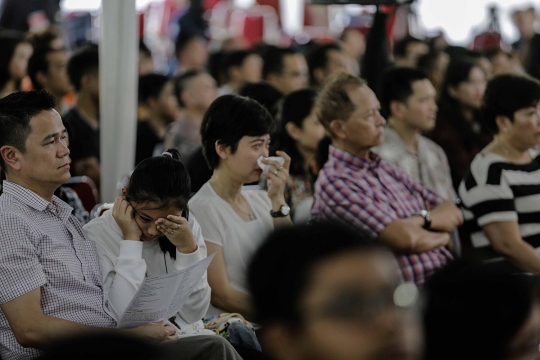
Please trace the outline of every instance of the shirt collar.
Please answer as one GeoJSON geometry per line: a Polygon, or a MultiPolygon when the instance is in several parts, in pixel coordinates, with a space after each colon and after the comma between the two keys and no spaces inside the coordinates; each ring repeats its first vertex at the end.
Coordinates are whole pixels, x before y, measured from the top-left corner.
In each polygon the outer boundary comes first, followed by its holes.
{"type": "Polygon", "coordinates": [[[330,145],[329,152],[329,158],[342,164],[349,168],[358,170],[363,169],[372,169],[378,167],[382,158],[374,152],[370,151],[369,158],[360,157],[351,153],[335,147],[332,145],[330,145]]]}
{"type": "Polygon", "coordinates": [[[14,197],[24,204],[38,211],[42,212],[49,209],[54,214],[55,214],[64,222],[68,219],[72,212],[73,208],[61,200],[61,199],[53,195],[52,202],[46,200],[34,192],[20,185],[4,180],[3,183],[3,192],[14,197]]]}
{"type": "Polygon", "coordinates": [[[416,135],[417,148],[418,152],[413,151],[407,146],[403,140],[395,130],[389,126],[388,125],[385,129],[385,142],[395,145],[399,146],[401,151],[405,151],[410,154],[417,156],[419,155],[420,151],[420,136],[416,135]]]}

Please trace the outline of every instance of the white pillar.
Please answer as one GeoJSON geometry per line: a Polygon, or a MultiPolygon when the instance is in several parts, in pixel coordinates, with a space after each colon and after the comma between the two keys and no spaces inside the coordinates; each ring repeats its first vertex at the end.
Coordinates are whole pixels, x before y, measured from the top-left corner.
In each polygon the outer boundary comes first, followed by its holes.
{"type": "Polygon", "coordinates": [[[116,184],[122,175],[133,169],[134,165],[138,74],[137,68],[138,54],[138,33],[135,0],[102,0],[100,54],[100,141],[101,163],[101,202],[113,202],[117,193],[116,184]]]}
{"type": "Polygon", "coordinates": [[[280,6],[281,20],[283,31],[290,36],[294,36],[303,31],[304,17],[304,8],[305,0],[280,0],[280,6]]]}

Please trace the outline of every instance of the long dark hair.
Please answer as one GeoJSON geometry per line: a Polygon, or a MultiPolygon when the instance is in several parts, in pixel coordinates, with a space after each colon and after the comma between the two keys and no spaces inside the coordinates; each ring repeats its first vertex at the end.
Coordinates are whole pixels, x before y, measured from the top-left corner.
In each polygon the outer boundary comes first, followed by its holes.
{"type": "MultiPolygon", "coordinates": [[[[7,30],[2,30],[0,33],[0,47],[2,50],[0,53],[0,89],[3,89],[4,87],[12,77],[10,71],[10,64],[13,57],[16,49],[19,44],[27,42],[22,34],[17,31],[7,30]]],[[[16,84],[19,89],[20,83],[16,84]]]]}
{"type": "MultiPolygon", "coordinates": [[[[456,87],[461,83],[467,81],[473,68],[477,68],[482,69],[470,59],[466,58],[457,58],[451,60],[446,71],[445,77],[443,81],[439,103],[440,113],[450,113],[463,119],[463,115],[461,112],[461,107],[459,102],[449,94],[448,87],[456,87]]],[[[475,118],[478,119],[479,114],[479,110],[475,110],[475,118]]]]}
{"type": "Polygon", "coordinates": [[[283,102],[280,111],[280,116],[279,131],[276,143],[272,151],[279,150],[286,152],[291,158],[290,170],[289,171],[291,175],[298,175],[302,176],[306,174],[307,169],[304,160],[297,147],[296,142],[288,133],[285,126],[290,122],[294,123],[297,127],[301,129],[304,121],[309,115],[314,107],[316,95],[316,91],[311,89],[303,89],[291,93],[283,98],[283,102]]]}
{"type": "MultiPolygon", "coordinates": [[[[182,210],[182,216],[187,219],[189,212],[188,203],[190,196],[191,187],[189,174],[183,163],[180,160],[180,154],[178,150],[174,149],[169,149],[160,156],[148,158],[140,162],[131,175],[127,189],[126,198],[129,201],[133,201],[139,203],[145,203],[152,202],[160,205],[156,209],[162,209],[170,206],[174,206],[182,210]]],[[[173,259],[176,259],[176,247],[163,235],[159,240],[160,247],[163,252],[168,252],[173,259]]]]}

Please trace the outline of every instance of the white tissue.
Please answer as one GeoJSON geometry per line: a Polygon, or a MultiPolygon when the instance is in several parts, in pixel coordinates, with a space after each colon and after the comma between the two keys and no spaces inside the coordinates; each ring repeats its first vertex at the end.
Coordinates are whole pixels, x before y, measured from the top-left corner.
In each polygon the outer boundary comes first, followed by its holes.
{"type": "Polygon", "coordinates": [[[260,156],[257,160],[257,162],[260,168],[262,169],[264,175],[265,174],[266,174],[271,166],[267,165],[263,163],[262,162],[263,158],[265,160],[271,160],[278,161],[282,167],[284,163],[284,158],[282,157],[269,157],[265,158],[262,156],[260,156]]]}

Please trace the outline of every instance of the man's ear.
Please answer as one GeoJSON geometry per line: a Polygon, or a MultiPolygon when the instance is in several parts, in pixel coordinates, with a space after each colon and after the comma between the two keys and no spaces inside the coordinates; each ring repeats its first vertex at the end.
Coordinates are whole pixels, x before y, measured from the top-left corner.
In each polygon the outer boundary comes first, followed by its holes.
{"type": "Polygon", "coordinates": [[[332,133],[333,133],[336,138],[341,139],[345,139],[346,137],[346,133],[344,127],[344,121],[342,120],[337,119],[331,121],[329,126],[332,133]]]}
{"type": "Polygon", "coordinates": [[[0,148],[0,153],[5,164],[6,169],[3,170],[7,173],[8,168],[16,171],[20,171],[21,167],[20,160],[20,151],[16,148],[9,145],[5,145],[0,148]]]}
{"type": "Polygon", "coordinates": [[[401,119],[406,106],[403,102],[394,100],[390,102],[390,116],[392,116],[398,119],[401,119]]]}
{"type": "Polygon", "coordinates": [[[218,156],[222,159],[227,159],[230,154],[230,151],[229,146],[224,145],[219,143],[219,141],[216,141],[215,145],[215,149],[218,156]]]}

